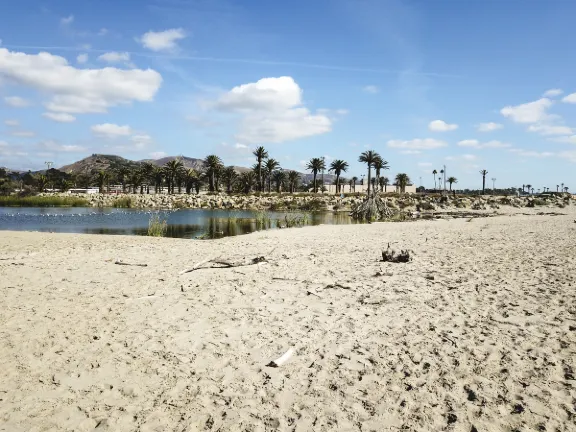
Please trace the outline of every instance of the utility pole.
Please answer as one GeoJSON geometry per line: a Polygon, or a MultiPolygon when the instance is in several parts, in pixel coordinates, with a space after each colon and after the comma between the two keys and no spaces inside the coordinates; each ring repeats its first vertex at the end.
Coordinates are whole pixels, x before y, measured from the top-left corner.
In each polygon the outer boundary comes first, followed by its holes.
{"type": "Polygon", "coordinates": [[[495,190],[495,184],[496,178],[493,178],[491,179],[493,183],[493,194],[495,190]]]}
{"type": "Polygon", "coordinates": [[[445,195],[446,193],[446,167],[444,164],[443,169],[443,189],[445,195]]]}
{"type": "Polygon", "coordinates": [[[44,162],[47,167],[47,171],[50,170],[54,163],[50,161],[45,161],[47,162],[44,162]]]}

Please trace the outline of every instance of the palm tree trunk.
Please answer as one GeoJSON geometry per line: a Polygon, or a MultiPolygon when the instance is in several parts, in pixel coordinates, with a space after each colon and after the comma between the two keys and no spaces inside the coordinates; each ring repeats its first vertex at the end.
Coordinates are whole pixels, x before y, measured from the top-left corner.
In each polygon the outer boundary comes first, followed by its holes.
{"type": "Polygon", "coordinates": [[[340,193],[340,184],[339,180],[340,176],[338,173],[336,176],[336,192],[337,194],[340,193]]]}
{"type": "Polygon", "coordinates": [[[316,178],[317,174],[315,171],[313,174],[313,192],[316,193],[317,193],[316,178]]]}
{"type": "Polygon", "coordinates": [[[485,188],[485,176],[483,176],[483,186],[482,193],[484,196],[485,188]]]}
{"type": "Polygon", "coordinates": [[[371,179],[371,167],[369,164],[368,169],[368,186],[367,193],[368,197],[370,195],[371,179]]]}

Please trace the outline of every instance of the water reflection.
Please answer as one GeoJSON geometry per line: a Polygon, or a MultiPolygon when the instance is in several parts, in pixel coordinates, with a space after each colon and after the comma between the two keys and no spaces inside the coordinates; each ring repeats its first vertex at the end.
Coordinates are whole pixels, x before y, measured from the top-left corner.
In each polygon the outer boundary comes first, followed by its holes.
{"type": "Polygon", "coordinates": [[[292,222],[296,225],[345,224],[357,223],[345,213],[299,213],[210,210],[196,209],[172,211],[150,211],[127,209],[61,208],[0,208],[0,230],[15,230],[120,235],[147,235],[149,219],[154,214],[167,221],[166,237],[185,238],[214,239],[245,234],[261,230],[289,227],[292,222]]]}

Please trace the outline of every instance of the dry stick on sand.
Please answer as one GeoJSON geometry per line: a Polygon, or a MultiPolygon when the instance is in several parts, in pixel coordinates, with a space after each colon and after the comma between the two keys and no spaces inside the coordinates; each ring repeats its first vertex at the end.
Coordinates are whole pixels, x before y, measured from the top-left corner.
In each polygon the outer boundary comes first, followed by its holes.
{"type": "Polygon", "coordinates": [[[215,269],[226,268],[239,267],[244,266],[257,265],[261,263],[265,263],[268,261],[262,256],[251,259],[249,262],[233,262],[220,260],[219,258],[215,258],[202,261],[198,263],[190,269],[181,271],[179,274],[183,274],[202,269],[215,269]],[[202,264],[210,263],[218,265],[217,267],[213,266],[207,267],[200,267],[202,264]]]}
{"type": "Polygon", "coordinates": [[[117,265],[132,266],[147,267],[147,264],[133,263],[127,263],[120,260],[117,260],[113,263],[117,265]]]}
{"type": "Polygon", "coordinates": [[[294,349],[290,348],[287,352],[277,359],[272,361],[265,366],[272,367],[278,367],[282,366],[285,362],[289,360],[289,359],[294,353],[294,349]]]}

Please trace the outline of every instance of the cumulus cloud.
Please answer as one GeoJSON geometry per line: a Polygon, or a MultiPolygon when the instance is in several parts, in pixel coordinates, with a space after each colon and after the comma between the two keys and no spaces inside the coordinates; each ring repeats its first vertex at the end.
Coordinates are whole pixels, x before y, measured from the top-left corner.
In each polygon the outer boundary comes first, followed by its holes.
{"type": "Polygon", "coordinates": [[[440,148],[448,146],[446,142],[440,140],[429,138],[424,139],[402,140],[389,140],[387,143],[388,146],[392,148],[397,148],[407,150],[426,150],[440,148]]]}
{"type": "Polygon", "coordinates": [[[10,135],[17,137],[22,137],[24,138],[33,137],[35,136],[35,132],[31,131],[19,130],[15,131],[10,132],[10,135]]]}
{"type": "Polygon", "coordinates": [[[237,113],[241,115],[240,128],[236,137],[240,142],[252,144],[271,142],[277,143],[322,134],[330,131],[332,127],[332,120],[326,115],[318,112],[313,114],[308,108],[303,106],[302,91],[297,83],[290,77],[280,77],[276,78],[264,78],[254,83],[249,83],[235,87],[210,104],[212,108],[222,112],[237,113]]]}
{"type": "Polygon", "coordinates": [[[548,108],[552,105],[552,101],[547,98],[542,98],[538,100],[514,106],[509,106],[502,108],[500,112],[504,117],[508,118],[517,123],[536,123],[543,122],[549,119],[549,116],[547,112],[548,108]]]}
{"type": "Polygon", "coordinates": [[[250,148],[246,145],[241,143],[236,143],[234,146],[234,148],[239,149],[248,149],[250,148]]]}
{"type": "Polygon", "coordinates": [[[166,153],[162,151],[159,151],[155,152],[151,152],[149,155],[151,158],[155,160],[163,158],[167,156],[167,153],[166,153]]]}
{"type": "Polygon", "coordinates": [[[130,137],[130,140],[133,144],[136,149],[143,149],[147,147],[152,143],[152,139],[149,135],[145,134],[137,134],[130,137]]]}
{"type": "Polygon", "coordinates": [[[49,151],[54,152],[61,152],[74,153],[85,152],[87,149],[84,147],[76,145],[66,145],[60,144],[53,140],[47,140],[39,143],[38,148],[49,151]]]}
{"type": "Polygon", "coordinates": [[[78,64],[83,64],[87,63],[88,59],[88,55],[84,53],[83,54],[79,54],[76,59],[78,64]]]}
{"type": "Polygon", "coordinates": [[[171,29],[159,32],[150,31],[141,36],[138,40],[144,47],[153,51],[173,51],[178,48],[177,41],[185,38],[186,34],[183,29],[179,28],[175,29],[171,29]]]}
{"type": "Polygon", "coordinates": [[[566,96],[561,100],[566,103],[576,104],[576,93],[573,93],[566,96]]]}
{"type": "Polygon", "coordinates": [[[551,89],[546,91],[543,95],[543,97],[547,98],[559,96],[559,95],[563,94],[563,91],[564,90],[555,88],[556,89],[551,89]]]}
{"type": "Polygon", "coordinates": [[[368,85],[362,88],[365,93],[376,94],[380,92],[380,91],[379,87],[378,87],[374,85],[368,85]]]}
{"type": "Polygon", "coordinates": [[[65,113],[44,112],[42,116],[56,122],[63,123],[70,123],[75,121],[76,120],[75,116],[65,113]]]}
{"type": "Polygon", "coordinates": [[[44,52],[35,55],[9,51],[0,47],[0,78],[51,95],[51,99],[46,104],[48,111],[72,114],[93,113],[105,113],[109,107],[125,104],[129,104],[134,101],[152,101],[162,82],[162,78],[159,73],[151,69],[143,70],[137,69],[123,70],[111,67],[100,69],[78,69],[69,65],[65,58],[44,52]]]}
{"type": "Polygon", "coordinates": [[[15,127],[19,126],[19,121],[15,119],[8,119],[4,121],[4,124],[9,127],[15,127]]]}
{"type": "Polygon", "coordinates": [[[458,128],[458,124],[449,124],[442,120],[434,120],[429,123],[428,127],[430,131],[439,132],[443,132],[455,130],[458,128]]]}
{"type": "Polygon", "coordinates": [[[66,26],[70,24],[74,21],[74,17],[73,15],[69,15],[69,16],[61,18],[60,21],[60,23],[62,26],[66,26]]]}
{"type": "Polygon", "coordinates": [[[113,138],[127,136],[131,135],[133,132],[130,126],[126,125],[120,126],[115,124],[107,123],[102,124],[94,125],[90,128],[94,134],[108,138],[113,138]]]}
{"type": "Polygon", "coordinates": [[[109,63],[122,63],[129,62],[130,60],[130,54],[126,52],[119,52],[111,51],[113,52],[108,52],[103,54],[98,57],[98,60],[101,61],[109,63]]]}
{"type": "Polygon", "coordinates": [[[576,144],[576,135],[571,135],[573,136],[566,136],[554,138],[550,138],[549,140],[552,141],[559,142],[563,143],[576,144]]]}
{"type": "Polygon", "coordinates": [[[488,122],[486,123],[481,123],[477,126],[477,130],[480,132],[489,132],[504,128],[503,127],[503,125],[498,123],[492,122],[488,122]]]}
{"type": "Polygon", "coordinates": [[[468,139],[457,142],[457,145],[463,147],[469,147],[478,149],[495,148],[507,148],[512,146],[510,144],[501,142],[497,140],[493,140],[483,143],[475,139],[468,139]]]}
{"type": "MultiPolygon", "coordinates": [[[[29,101],[21,97],[17,96],[6,96],[8,97],[4,97],[4,102],[9,106],[16,108],[22,108],[30,106],[31,104],[29,101]]],[[[2,66],[0,61],[0,63],[0,69],[2,66]]],[[[0,55],[0,59],[1,61],[1,57],[0,55]]]]}
{"type": "Polygon", "coordinates": [[[568,135],[573,133],[572,128],[566,126],[560,125],[538,124],[530,125],[528,129],[529,132],[534,132],[538,133],[542,135],[568,135]]]}

